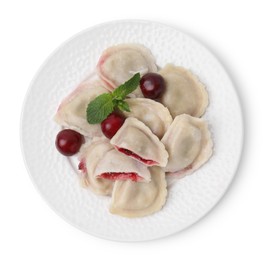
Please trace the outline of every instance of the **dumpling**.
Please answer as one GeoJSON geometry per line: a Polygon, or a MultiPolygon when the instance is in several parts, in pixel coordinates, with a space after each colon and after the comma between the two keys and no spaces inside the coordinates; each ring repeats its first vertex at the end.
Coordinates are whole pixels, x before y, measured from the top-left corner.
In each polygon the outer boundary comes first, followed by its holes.
{"type": "Polygon", "coordinates": [[[143,123],[137,119],[131,117],[127,118],[122,126],[113,137],[110,142],[118,151],[127,155],[137,160],[146,165],[151,166],[156,165],[164,167],[167,164],[168,154],[162,142],[161,143],[157,136],[153,134],[149,128],[143,123]]]}
{"type": "Polygon", "coordinates": [[[86,117],[86,109],[90,101],[97,97],[97,96],[101,94],[109,91],[104,88],[105,85],[102,81],[92,76],[83,81],[70,95],[64,99],[60,105],[54,118],[57,123],[62,126],[75,130],[80,133],[86,136],[102,136],[102,132],[99,124],[92,125],[87,122],[86,117]]]}
{"type": "Polygon", "coordinates": [[[150,167],[151,175],[151,182],[147,183],[136,183],[129,180],[125,181],[116,181],[114,185],[110,207],[110,212],[114,214],[126,217],[134,218],[135,217],[141,217],[152,214],[158,211],[162,208],[165,203],[167,194],[165,174],[160,167],[150,167]]]}
{"type": "MultiPolygon", "coordinates": [[[[100,58],[97,66],[97,70],[100,77],[113,89],[122,84],[131,78],[135,74],[138,72],[142,75],[148,72],[156,72],[157,70],[154,57],[151,53],[147,48],[140,44],[121,44],[110,47],[103,52],[100,58]]],[[[139,94],[141,94],[138,89],[139,94]]]]}
{"type": "Polygon", "coordinates": [[[80,161],[79,166],[81,181],[85,187],[90,188],[94,192],[100,195],[107,195],[111,194],[112,189],[113,181],[118,180],[125,180],[129,179],[136,182],[149,182],[151,178],[149,170],[146,166],[116,151],[107,138],[95,138],[89,143],[87,143],[82,147],[79,158],[80,161]]]}
{"type": "Polygon", "coordinates": [[[164,79],[166,83],[166,89],[162,96],[160,100],[169,110],[173,118],[181,114],[188,114],[195,117],[199,117],[204,114],[205,110],[208,105],[208,95],[206,90],[204,86],[195,75],[188,70],[183,68],[168,64],[161,70],[159,72],[164,79]]]}
{"type": "Polygon", "coordinates": [[[112,150],[106,152],[100,160],[96,167],[94,171],[94,176],[97,178],[101,178],[113,180],[125,180],[129,179],[133,181],[140,182],[148,182],[151,180],[150,173],[147,167],[139,162],[131,158],[124,155],[124,154],[120,153],[112,147],[112,150]]]}
{"type": "Polygon", "coordinates": [[[103,138],[95,139],[90,143],[86,143],[81,149],[79,157],[80,162],[79,167],[81,180],[84,185],[83,186],[91,190],[95,193],[99,195],[110,195],[112,191],[113,185],[113,181],[105,179],[101,179],[96,178],[95,173],[96,166],[104,155],[104,154],[113,149],[108,140],[103,138]]]}
{"type": "Polygon", "coordinates": [[[170,172],[180,177],[193,172],[206,162],[211,157],[213,144],[208,126],[204,119],[197,118],[184,114],[176,117],[173,122],[168,129],[161,141],[163,142],[169,154],[168,162],[164,170],[166,172],[170,172]]]}
{"type": "Polygon", "coordinates": [[[129,99],[124,100],[129,104],[130,112],[123,112],[126,117],[134,117],[141,121],[147,126],[150,128],[153,133],[161,139],[164,134],[172,122],[173,121],[172,117],[169,112],[169,110],[160,103],[150,99],[144,98],[133,98],[129,99]]]}

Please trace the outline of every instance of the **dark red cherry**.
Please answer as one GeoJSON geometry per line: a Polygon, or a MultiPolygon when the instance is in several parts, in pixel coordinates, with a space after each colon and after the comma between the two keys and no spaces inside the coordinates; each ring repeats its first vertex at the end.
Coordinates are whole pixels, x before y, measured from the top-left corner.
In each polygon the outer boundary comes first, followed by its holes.
{"type": "Polygon", "coordinates": [[[101,123],[101,129],[103,133],[106,137],[110,139],[113,137],[123,124],[125,120],[125,117],[118,113],[114,112],[113,112],[103,121],[101,123]]]}
{"type": "Polygon", "coordinates": [[[58,151],[62,154],[66,156],[70,156],[76,154],[79,150],[84,140],[83,136],[79,133],[73,130],[69,129],[66,129],[59,132],[56,137],[55,144],[58,151]]]}
{"type": "Polygon", "coordinates": [[[156,99],[160,97],[164,91],[165,89],[165,82],[162,76],[156,73],[147,73],[141,78],[140,83],[140,87],[144,97],[152,99],[156,99]]]}

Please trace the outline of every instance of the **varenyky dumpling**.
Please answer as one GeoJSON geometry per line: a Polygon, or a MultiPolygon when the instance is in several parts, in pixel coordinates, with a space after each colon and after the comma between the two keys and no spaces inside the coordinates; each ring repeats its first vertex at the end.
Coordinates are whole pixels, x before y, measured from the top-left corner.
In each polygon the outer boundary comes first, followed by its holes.
{"type": "Polygon", "coordinates": [[[112,191],[113,186],[113,182],[111,180],[96,178],[95,173],[96,166],[104,155],[104,154],[113,149],[108,140],[103,138],[95,139],[90,143],[86,143],[81,149],[79,157],[80,162],[79,164],[80,176],[82,180],[83,186],[90,189],[95,193],[99,195],[110,195],[112,191]]]}
{"type": "Polygon", "coordinates": [[[140,44],[120,44],[110,47],[103,52],[100,58],[97,66],[97,70],[100,77],[108,84],[111,89],[114,89],[128,80],[135,74],[139,72],[141,75],[145,74],[149,72],[157,72],[157,67],[155,63],[155,59],[149,49],[140,44]]]}
{"type": "Polygon", "coordinates": [[[162,167],[166,166],[168,157],[168,153],[165,149],[164,144],[159,140],[157,136],[153,134],[151,130],[143,123],[137,119],[131,117],[127,118],[122,126],[113,137],[110,142],[118,151],[127,155],[133,158],[146,165],[150,166],[157,165],[162,167]]]}
{"type": "Polygon", "coordinates": [[[149,215],[158,211],[162,208],[165,203],[167,194],[165,175],[164,171],[159,167],[150,167],[151,175],[151,182],[147,183],[133,182],[129,180],[125,181],[116,181],[114,185],[110,207],[110,212],[114,214],[132,218],[137,217],[141,217],[149,215]]]}
{"type": "Polygon", "coordinates": [[[194,74],[187,69],[169,64],[159,71],[159,74],[164,78],[166,85],[166,89],[162,96],[160,100],[169,110],[173,118],[181,114],[188,114],[195,117],[199,117],[204,114],[205,110],[208,105],[208,95],[206,90],[204,86],[194,74]]]}
{"type": "Polygon", "coordinates": [[[96,193],[102,195],[107,195],[111,193],[112,186],[112,182],[116,180],[125,180],[129,179],[133,181],[145,182],[149,182],[151,178],[149,170],[146,166],[133,159],[122,154],[115,150],[113,146],[110,144],[108,139],[104,138],[94,138],[94,140],[89,143],[85,144],[80,153],[79,160],[80,158],[79,168],[81,171],[82,183],[88,187],[96,193]]]}
{"type": "Polygon", "coordinates": [[[63,100],[58,109],[54,119],[60,125],[74,130],[86,136],[101,136],[103,135],[99,124],[92,125],[87,122],[86,117],[86,109],[90,101],[91,101],[101,94],[108,92],[103,86],[106,86],[103,82],[96,77],[92,75],[81,83],[70,95],[63,100]]]}
{"type": "Polygon", "coordinates": [[[124,100],[129,104],[130,112],[123,112],[126,117],[134,117],[141,121],[147,126],[150,128],[153,133],[161,139],[164,134],[172,122],[173,121],[172,117],[169,112],[169,110],[160,103],[150,99],[146,98],[133,98],[129,99],[124,100]]]}
{"type": "Polygon", "coordinates": [[[184,114],[176,117],[173,122],[168,129],[161,141],[163,142],[169,154],[168,162],[165,168],[163,168],[164,171],[174,173],[176,176],[181,177],[187,174],[191,173],[197,169],[202,165],[211,157],[213,144],[208,126],[204,119],[197,118],[184,114]]]}
{"type": "Polygon", "coordinates": [[[150,173],[147,167],[139,162],[119,152],[112,147],[112,150],[106,152],[100,160],[95,169],[94,174],[96,178],[101,178],[113,180],[125,180],[129,179],[133,181],[142,182],[148,182],[151,180],[150,173]]]}

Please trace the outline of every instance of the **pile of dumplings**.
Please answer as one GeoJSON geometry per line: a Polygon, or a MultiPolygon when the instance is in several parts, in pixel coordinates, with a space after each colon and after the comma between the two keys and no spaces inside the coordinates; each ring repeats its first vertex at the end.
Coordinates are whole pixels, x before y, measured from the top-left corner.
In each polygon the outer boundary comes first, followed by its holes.
{"type": "Polygon", "coordinates": [[[120,44],[108,48],[102,54],[98,62],[95,72],[91,74],[70,94],[62,101],[55,116],[55,121],[64,128],[72,129],[84,135],[86,142],[81,148],[78,156],[79,162],[79,170],[78,175],[84,187],[99,195],[112,196],[109,209],[111,213],[126,217],[141,217],[152,214],[160,210],[166,202],[167,194],[167,184],[166,177],[176,180],[193,172],[209,160],[212,154],[213,144],[207,122],[200,117],[204,114],[208,104],[208,95],[204,86],[194,74],[187,69],[170,64],[159,70],[152,54],[145,46],[138,44],[120,44]],[[101,94],[110,92],[133,76],[137,72],[143,75],[149,72],[159,73],[165,79],[166,89],[160,99],[156,100],[144,98],[139,87],[127,97],[126,101],[129,105],[131,112],[122,112],[127,119],[110,141],[102,133],[100,124],[89,124],[86,119],[86,109],[89,103],[101,94]],[[117,173],[115,181],[104,177],[107,173],[113,175],[117,173]],[[129,179],[131,173],[136,174],[136,179],[129,179]],[[127,150],[131,153],[122,153],[127,150]]]}

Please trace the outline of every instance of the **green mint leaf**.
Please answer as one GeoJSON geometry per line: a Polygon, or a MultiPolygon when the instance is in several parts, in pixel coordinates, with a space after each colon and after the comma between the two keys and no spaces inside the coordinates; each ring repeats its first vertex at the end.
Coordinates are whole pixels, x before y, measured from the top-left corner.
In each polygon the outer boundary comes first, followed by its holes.
{"type": "Polygon", "coordinates": [[[130,109],[128,103],[124,101],[120,101],[117,103],[117,108],[118,106],[119,110],[123,111],[130,112],[130,109]]]}
{"type": "Polygon", "coordinates": [[[92,124],[96,124],[100,123],[116,108],[122,111],[130,112],[128,103],[124,101],[127,95],[134,91],[138,87],[140,80],[140,73],[137,73],[130,79],[123,84],[118,87],[111,93],[106,93],[102,94],[89,103],[87,108],[86,113],[88,123],[92,124]]]}
{"type": "Polygon", "coordinates": [[[104,93],[95,98],[94,100],[89,103],[87,109],[86,108],[87,119],[88,123],[93,124],[101,123],[114,109],[114,103],[113,105],[112,95],[109,93],[104,93]]]}
{"type": "Polygon", "coordinates": [[[121,85],[112,92],[113,98],[118,100],[123,99],[129,94],[133,92],[138,86],[140,81],[140,73],[137,73],[130,79],[123,84],[121,85]]]}

